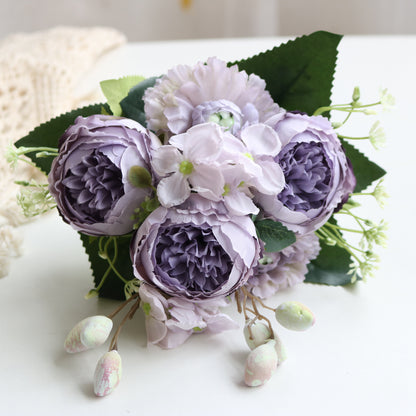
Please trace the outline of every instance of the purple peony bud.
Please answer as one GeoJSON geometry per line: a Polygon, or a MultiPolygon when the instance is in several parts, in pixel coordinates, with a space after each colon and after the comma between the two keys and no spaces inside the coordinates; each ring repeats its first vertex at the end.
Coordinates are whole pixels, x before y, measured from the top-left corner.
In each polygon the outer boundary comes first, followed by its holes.
{"type": "Polygon", "coordinates": [[[136,277],[152,284],[168,295],[181,297],[193,300],[207,299],[227,295],[246,283],[259,259],[260,247],[253,222],[248,216],[229,217],[214,211],[195,211],[197,202],[201,197],[193,195],[188,203],[189,209],[183,206],[169,209],[161,207],[156,210],[147,218],[138,231],[131,247],[131,255],[136,277]]]}
{"type": "Polygon", "coordinates": [[[286,225],[289,229],[303,234],[315,230],[324,224],[335,210],[348,199],[348,195],[353,191],[356,182],[351,165],[347,158],[339,140],[329,121],[320,115],[311,117],[301,114],[287,113],[283,120],[279,121],[273,126],[283,144],[282,149],[275,160],[282,168],[285,178],[286,185],[282,192],[276,196],[258,196],[258,202],[267,214],[286,225]]]}
{"type": "Polygon", "coordinates": [[[133,173],[140,167],[150,171],[150,149],[158,146],[158,139],[138,123],[132,120],[102,115],[94,115],[86,118],[78,117],[73,125],[66,130],[59,143],[59,155],[54,159],[48,179],[50,191],[56,201],[58,209],[64,220],[70,224],[77,230],[90,235],[120,235],[130,232],[133,228],[132,214],[150,192],[150,187],[141,187],[131,180],[133,173]]]}

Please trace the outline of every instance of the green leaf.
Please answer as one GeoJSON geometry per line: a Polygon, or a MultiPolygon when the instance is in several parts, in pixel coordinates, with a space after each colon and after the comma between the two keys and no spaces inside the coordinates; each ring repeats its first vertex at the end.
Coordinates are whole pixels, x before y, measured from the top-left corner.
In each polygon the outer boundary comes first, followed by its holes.
{"type": "Polygon", "coordinates": [[[111,111],[113,115],[118,116],[122,116],[122,109],[120,105],[121,100],[125,98],[128,94],[131,88],[143,81],[145,78],[141,76],[128,76],[118,79],[113,79],[102,81],[100,84],[102,91],[106,98],[111,111]]]}
{"type": "MultiPolygon", "coordinates": [[[[81,240],[89,259],[94,279],[94,284],[96,288],[100,283],[102,278],[109,267],[108,261],[99,256],[99,243],[100,237],[91,238],[90,236],[79,233],[81,240]]],[[[111,237],[116,239],[118,255],[114,265],[119,273],[128,281],[134,278],[132,263],[130,257],[129,250],[131,235],[123,235],[125,236],[111,237]]],[[[107,277],[104,284],[99,291],[99,296],[109,298],[120,300],[125,300],[124,289],[124,283],[112,270],[107,277]]],[[[114,254],[114,245],[109,243],[108,255],[112,258],[114,254]]]]}
{"type": "Polygon", "coordinates": [[[144,108],[143,96],[146,89],[153,86],[158,78],[156,77],[153,77],[146,79],[135,86],[131,88],[128,94],[120,103],[124,116],[132,119],[138,122],[145,127],[146,123],[146,118],[144,108]]]}
{"type": "Polygon", "coordinates": [[[351,275],[348,274],[352,260],[350,254],[344,249],[338,246],[331,246],[321,243],[321,250],[317,258],[308,265],[308,272],[305,279],[305,282],[313,283],[317,283],[335,286],[342,285],[346,285],[351,283],[351,275]]]}
{"type": "Polygon", "coordinates": [[[386,171],[379,166],[375,163],[371,161],[362,153],[358,150],[352,145],[341,139],[341,141],[347,156],[350,159],[357,182],[354,192],[360,192],[368,187],[374,181],[380,178],[386,174],[386,171]]]}
{"type": "Polygon", "coordinates": [[[329,105],[333,79],[335,70],[337,54],[337,48],[342,36],[323,31],[319,31],[293,40],[250,58],[236,62],[240,70],[245,70],[248,74],[255,73],[266,81],[266,87],[275,101],[282,107],[290,111],[297,110],[305,112],[312,115],[317,108],[329,105]]]}
{"type": "MultiPolygon", "coordinates": [[[[96,104],[80,108],[61,115],[46,122],[40,125],[33,130],[26,136],[19,140],[15,143],[16,147],[22,146],[29,147],[49,147],[58,148],[59,139],[70,125],[74,123],[76,117],[81,116],[85,117],[96,114],[101,114],[101,111],[103,104],[96,104]]],[[[37,167],[47,174],[49,173],[53,159],[52,157],[46,158],[36,158],[36,155],[32,153],[27,155],[35,163],[37,167]]]]}
{"type": "Polygon", "coordinates": [[[265,244],[265,252],[277,252],[294,243],[296,240],[295,234],[279,222],[268,219],[264,220],[260,220],[255,222],[256,231],[259,237],[265,244]]]}

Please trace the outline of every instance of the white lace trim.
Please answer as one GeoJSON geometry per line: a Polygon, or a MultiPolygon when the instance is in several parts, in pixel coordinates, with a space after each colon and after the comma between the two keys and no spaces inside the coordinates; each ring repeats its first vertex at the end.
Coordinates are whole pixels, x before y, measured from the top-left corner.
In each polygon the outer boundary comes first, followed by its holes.
{"type": "Polygon", "coordinates": [[[13,183],[17,179],[30,179],[40,174],[28,165],[22,163],[13,171],[8,165],[3,155],[7,146],[22,137],[39,124],[79,106],[82,99],[82,104],[86,104],[85,97],[80,98],[74,95],[75,86],[84,73],[88,71],[100,56],[107,51],[123,44],[126,40],[123,34],[111,28],[98,27],[90,28],[58,27],[52,29],[28,34],[24,33],[11,35],[0,41],[0,186],[1,192],[0,215],[0,278],[8,274],[10,257],[19,255],[20,240],[18,231],[13,228],[26,221],[15,201],[19,187],[13,183]]]}

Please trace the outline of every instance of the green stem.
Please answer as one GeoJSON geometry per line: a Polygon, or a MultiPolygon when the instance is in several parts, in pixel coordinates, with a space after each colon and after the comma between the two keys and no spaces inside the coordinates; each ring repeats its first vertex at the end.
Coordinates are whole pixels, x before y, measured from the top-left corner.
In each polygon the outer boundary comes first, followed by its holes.
{"type": "Polygon", "coordinates": [[[57,148],[47,147],[19,147],[18,149],[17,147],[17,152],[19,155],[22,154],[37,152],[50,152],[58,154],[58,150],[57,148]]]}
{"type": "Polygon", "coordinates": [[[17,157],[17,160],[24,162],[34,167],[37,167],[35,163],[30,160],[25,158],[17,157]]]}
{"type": "Polygon", "coordinates": [[[107,257],[107,260],[109,264],[113,271],[119,279],[123,281],[124,284],[127,284],[128,282],[118,271],[114,265],[115,261],[116,262],[118,255],[118,247],[117,242],[115,237],[110,237],[112,238],[108,239],[113,241],[114,251],[114,256],[112,260],[111,261],[109,257],[107,257]]]}
{"type": "Polygon", "coordinates": [[[367,193],[362,192],[358,193],[352,193],[351,196],[373,196],[373,193],[367,193]]]}
{"type": "Polygon", "coordinates": [[[362,231],[360,230],[353,229],[341,227],[334,224],[328,223],[327,222],[326,226],[330,226],[330,227],[338,230],[362,234],[362,231]]]}
{"type": "Polygon", "coordinates": [[[348,115],[346,117],[340,125],[341,126],[336,127],[339,128],[346,124],[346,123],[349,119],[351,116],[352,112],[352,108],[351,107],[351,111],[349,111],[348,115]]]}
{"type": "Polygon", "coordinates": [[[364,233],[366,231],[365,227],[362,224],[363,221],[365,223],[367,220],[360,217],[351,212],[351,211],[344,208],[337,213],[340,214],[349,215],[353,217],[364,233]]]}
{"type": "Polygon", "coordinates": [[[332,233],[330,230],[326,229],[326,225],[320,228],[320,230],[323,234],[325,236],[329,239],[331,239],[335,241],[337,245],[343,248],[348,251],[348,253],[360,263],[361,262],[359,258],[351,249],[353,249],[357,251],[363,251],[355,247],[346,242],[343,238],[339,238],[336,234],[332,233]]]}
{"type": "Polygon", "coordinates": [[[363,137],[355,137],[340,135],[338,133],[338,137],[343,138],[341,139],[354,140],[369,140],[370,138],[369,136],[363,137]]]}

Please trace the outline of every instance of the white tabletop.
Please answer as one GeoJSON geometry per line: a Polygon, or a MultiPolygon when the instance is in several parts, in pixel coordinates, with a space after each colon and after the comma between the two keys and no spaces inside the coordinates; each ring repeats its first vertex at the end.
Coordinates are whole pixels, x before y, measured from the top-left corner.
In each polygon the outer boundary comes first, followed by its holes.
{"type": "MultiPolygon", "coordinates": [[[[389,139],[387,147],[377,153],[365,146],[361,147],[389,171],[386,182],[391,197],[389,205],[382,214],[390,224],[388,249],[380,251],[383,260],[375,277],[352,288],[330,287],[307,284],[279,293],[269,303],[275,306],[284,300],[298,300],[308,305],[316,314],[317,322],[309,332],[295,333],[281,328],[280,334],[289,356],[266,386],[250,389],[242,384],[245,358],[248,352],[240,329],[215,336],[196,335],[179,348],[167,351],[147,346],[143,320],[140,313],[125,328],[118,343],[123,362],[122,382],[113,394],[100,400],[93,395],[92,378],[97,360],[106,350],[106,346],[77,355],[65,354],[62,344],[67,333],[76,322],[90,315],[110,313],[118,302],[100,299],[84,300],[84,296],[92,286],[91,272],[77,234],[54,213],[21,228],[24,234],[24,255],[13,262],[10,275],[0,281],[0,326],[2,331],[0,346],[0,414],[9,416],[29,414],[56,415],[248,415],[365,415],[414,415],[416,410],[414,373],[416,369],[415,303],[416,283],[413,236],[416,231],[414,219],[414,173],[416,141],[413,127],[416,62],[416,37],[346,37],[341,42],[333,95],[333,102],[348,102],[354,85],[360,85],[364,101],[377,98],[379,87],[388,87],[397,99],[396,111],[380,115],[389,139]]],[[[282,39],[266,39],[148,43],[130,44],[105,56],[80,87],[80,92],[99,80],[128,74],[159,75],[176,63],[191,63],[212,55],[228,60],[246,57],[280,43],[282,39]]],[[[374,119],[357,118],[355,124],[360,133],[368,131],[374,119]]],[[[370,199],[364,210],[379,217],[381,213],[370,199]]],[[[242,325],[244,321],[231,306],[229,313],[242,325]]]]}

